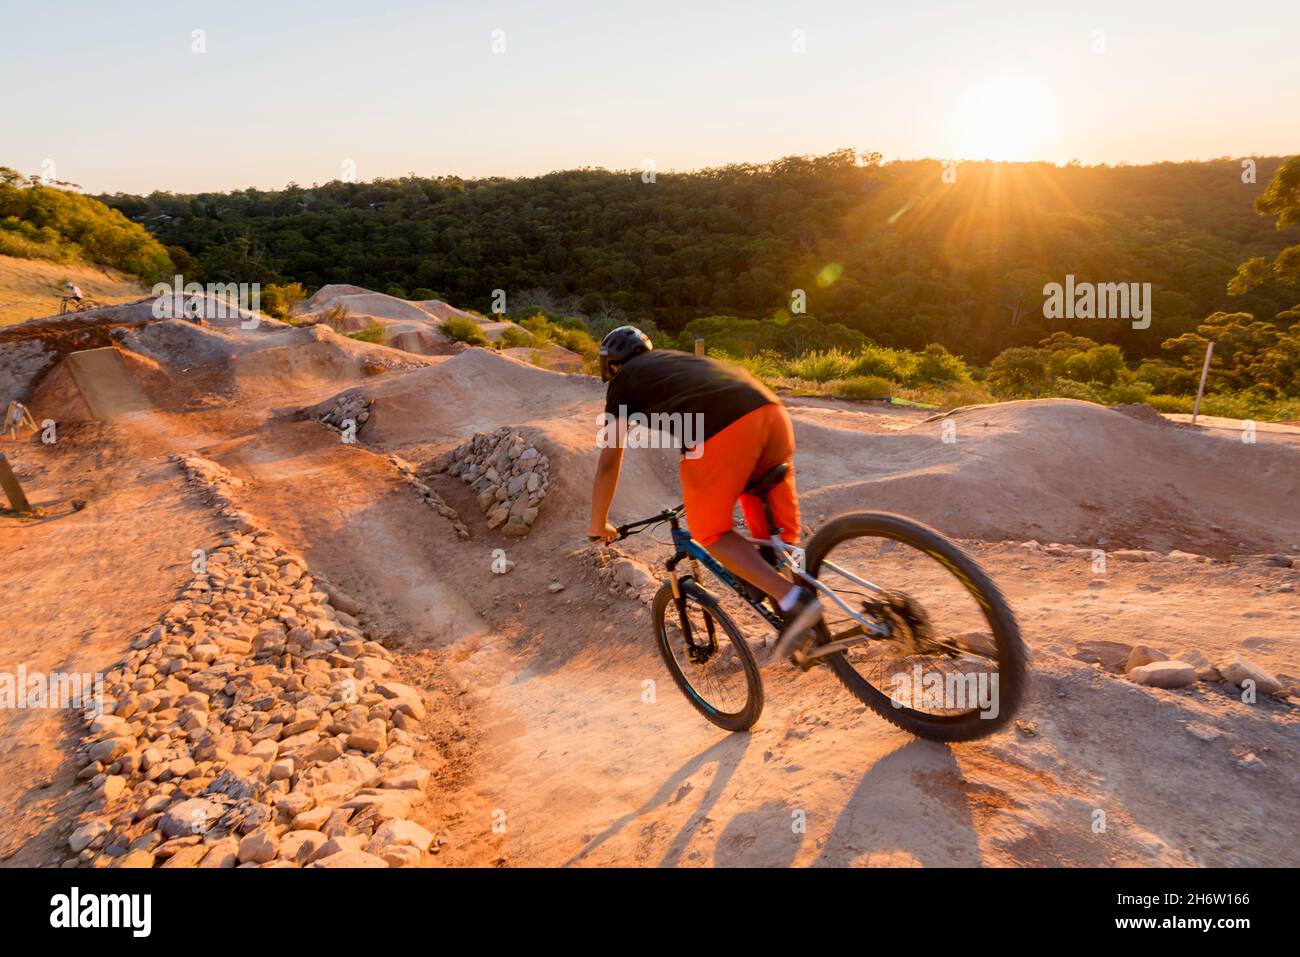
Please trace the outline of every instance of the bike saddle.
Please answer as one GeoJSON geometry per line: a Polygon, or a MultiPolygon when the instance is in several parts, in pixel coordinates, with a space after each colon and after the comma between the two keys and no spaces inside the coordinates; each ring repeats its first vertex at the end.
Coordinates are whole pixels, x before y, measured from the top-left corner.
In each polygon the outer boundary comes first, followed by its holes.
{"type": "Polygon", "coordinates": [[[778,464],[759,477],[751,481],[745,488],[745,494],[761,497],[772,488],[784,481],[792,466],[789,462],[778,464]]]}

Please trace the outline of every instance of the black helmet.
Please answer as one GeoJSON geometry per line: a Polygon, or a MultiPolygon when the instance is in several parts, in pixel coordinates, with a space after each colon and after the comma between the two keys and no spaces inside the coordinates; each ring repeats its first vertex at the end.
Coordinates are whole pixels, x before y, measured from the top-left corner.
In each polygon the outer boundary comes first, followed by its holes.
{"type": "Polygon", "coordinates": [[[611,330],[603,339],[599,349],[598,355],[602,380],[608,382],[612,377],[609,363],[622,363],[639,354],[653,350],[653,346],[648,336],[636,327],[629,325],[624,325],[611,330]]]}

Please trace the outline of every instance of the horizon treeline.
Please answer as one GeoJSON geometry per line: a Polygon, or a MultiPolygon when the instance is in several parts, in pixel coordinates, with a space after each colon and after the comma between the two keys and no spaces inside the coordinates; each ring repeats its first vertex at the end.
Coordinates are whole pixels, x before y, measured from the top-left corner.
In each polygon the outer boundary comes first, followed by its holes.
{"type": "Polygon", "coordinates": [[[1009,347],[1031,346],[1059,331],[1119,345],[1132,361],[1160,355],[1162,342],[1192,332],[1215,312],[1246,312],[1265,322],[1297,304],[1295,287],[1266,278],[1235,297],[1227,289],[1242,262],[1276,257],[1288,241],[1255,207],[1283,160],[1256,157],[1252,183],[1238,158],[1125,167],[913,160],[882,164],[878,155],[842,151],[676,174],[584,169],[524,178],[413,177],[192,195],[161,193],[98,197],[160,238],[183,273],[208,281],[348,283],[396,293],[418,290],[486,313],[498,288],[511,295],[539,288],[589,314],[614,311],[677,332],[693,319],[722,315],[758,319],[786,314],[802,289],[806,314],[856,330],[883,346],[918,349],[935,342],[982,364],[1009,347]],[[1127,320],[1053,320],[1043,317],[1044,286],[1071,275],[1080,283],[1151,283],[1152,326],[1136,331],[1127,320]]]}

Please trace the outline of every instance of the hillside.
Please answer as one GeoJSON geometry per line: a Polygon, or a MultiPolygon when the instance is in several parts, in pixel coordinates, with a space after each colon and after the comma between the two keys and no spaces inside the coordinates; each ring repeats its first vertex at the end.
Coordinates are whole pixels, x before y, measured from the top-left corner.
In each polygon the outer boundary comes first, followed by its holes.
{"type": "Polygon", "coordinates": [[[1225,291],[1239,264],[1253,257],[1274,256],[1288,240],[1252,207],[1281,163],[1278,157],[1258,157],[1254,183],[1243,182],[1241,161],[1233,159],[1138,166],[1058,167],[1049,164],[961,163],[950,183],[939,161],[880,162],[878,155],[845,152],[683,173],[663,172],[647,183],[638,171],[571,170],[534,178],[469,180],[420,177],[194,195],[104,196],[105,202],[196,256],[208,279],[297,280],[310,287],[341,281],[419,299],[442,298],[487,312],[495,289],[506,291],[509,309],[531,300],[594,315],[617,309],[675,331],[692,319],[722,313],[762,318],[788,307],[793,289],[806,291],[808,313],[862,331],[882,344],[920,348],[933,341],[983,363],[1009,346],[1030,345],[1061,330],[1122,346],[1130,359],[1159,355],[1161,341],[1192,330],[1215,310],[1247,311],[1266,321],[1295,304],[1295,290],[1267,284],[1239,298],[1225,291]],[[1055,323],[1042,317],[1043,285],[1071,274],[1081,281],[1153,283],[1153,326],[1143,332],[1111,320],[1055,323]]]}
{"type": "Polygon", "coordinates": [[[65,282],[70,281],[79,286],[86,296],[105,304],[113,304],[135,300],[147,295],[149,291],[138,278],[110,267],[75,263],[57,263],[44,260],[0,256],[0,326],[58,314],[65,282]]]}

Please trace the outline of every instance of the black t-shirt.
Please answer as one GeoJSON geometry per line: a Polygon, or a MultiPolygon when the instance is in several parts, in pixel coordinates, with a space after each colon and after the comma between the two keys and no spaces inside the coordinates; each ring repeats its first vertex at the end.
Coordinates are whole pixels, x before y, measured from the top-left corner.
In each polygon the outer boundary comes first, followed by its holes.
{"type": "Polygon", "coordinates": [[[635,415],[646,417],[649,426],[668,423],[690,442],[706,440],[743,416],[767,404],[779,401],[769,389],[744,369],[710,359],[670,350],[654,350],[629,359],[609,383],[605,411],[607,416],[625,419],[635,415]]]}

